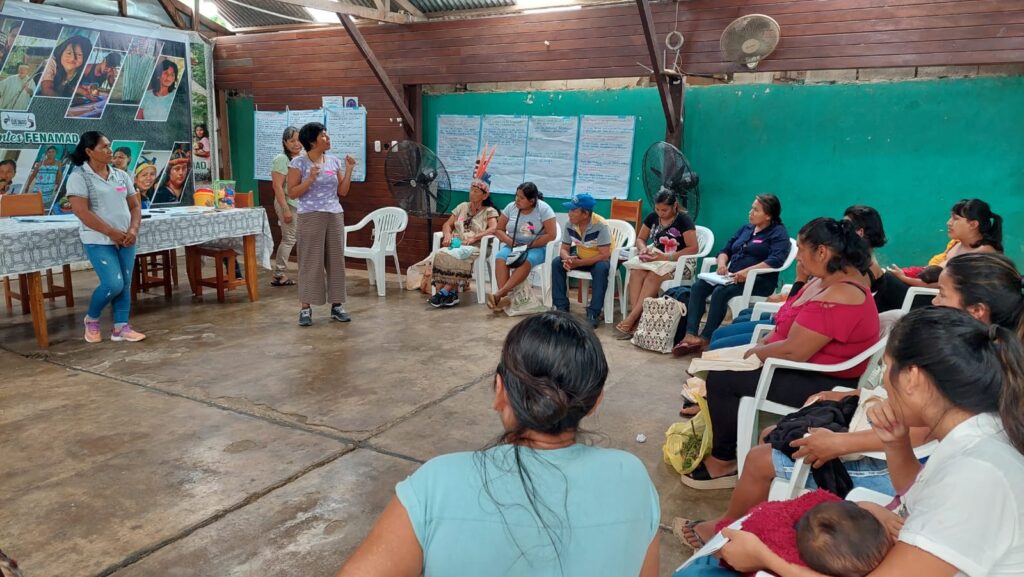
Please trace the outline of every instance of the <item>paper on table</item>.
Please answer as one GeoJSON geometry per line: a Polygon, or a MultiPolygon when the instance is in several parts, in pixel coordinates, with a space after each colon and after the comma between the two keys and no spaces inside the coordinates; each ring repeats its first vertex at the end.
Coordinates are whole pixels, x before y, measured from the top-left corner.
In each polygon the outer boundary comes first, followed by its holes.
{"type": "MultiPolygon", "coordinates": [[[[711,555],[722,549],[729,542],[730,541],[719,532],[706,542],[706,544],[698,550],[685,562],[681,566],[677,568],[676,573],[689,566],[698,559],[711,555]]],[[[741,529],[742,523],[747,517],[747,515],[727,526],[731,529],[741,529]]]]}
{"type": "Polygon", "coordinates": [[[703,280],[708,283],[714,285],[729,285],[735,283],[735,278],[730,275],[721,275],[715,272],[708,272],[698,274],[698,279],[703,280]]]}

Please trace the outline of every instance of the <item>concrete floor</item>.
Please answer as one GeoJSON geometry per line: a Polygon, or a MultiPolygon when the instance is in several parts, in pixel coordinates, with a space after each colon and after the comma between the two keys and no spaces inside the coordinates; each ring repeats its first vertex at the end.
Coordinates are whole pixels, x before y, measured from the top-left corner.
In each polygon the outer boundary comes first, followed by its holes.
{"type": "MultiPolygon", "coordinates": [[[[133,313],[133,323],[150,337],[145,342],[86,344],[81,338],[81,320],[95,278],[90,271],[75,273],[77,308],[47,305],[52,346],[44,352],[35,347],[29,317],[0,310],[0,453],[4,460],[0,480],[0,548],[19,561],[27,576],[331,576],[360,542],[392,494],[394,485],[435,454],[478,449],[500,433],[500,424],[490,408],[492,377],[504,335],[517,320],[495,315],[469,297],[455,310],[431,310],[420,293],[400,292],[392,279],[386,298],[378,298],[361,271],[350,271],[349,308],[355,321],[346,325],[327,322],[325,307],[315,311],[313,328],[298,328],[295,288],[270,288],[267,270],[260,273],[261,300],[251,305],[240,288],[222,305],[210,294],[195,303],[183,284],[171,300],[143,295],[133,313]]],[[[729,491],[699,492],[685,488],[660,456],[664,430],[675,420],[685,361],[642,351],[612,338],[611,324],[598,329],[612,369],[603,406],[583,424],[596,434],[595,443],[631,451],[645,462],[661,496],[663,526],[676,515],[706,517],[723,512],[729,491]],[[647,443],[636,443],[637,432],[647,434],[647,443]]],[[[690,554],[663,530],[661,574],[667,575],[690,554]]]]}

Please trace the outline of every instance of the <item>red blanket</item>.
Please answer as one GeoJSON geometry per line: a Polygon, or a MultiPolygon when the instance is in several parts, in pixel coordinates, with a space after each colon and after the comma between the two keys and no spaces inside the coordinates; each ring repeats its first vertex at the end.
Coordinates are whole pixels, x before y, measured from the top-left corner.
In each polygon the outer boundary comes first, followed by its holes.
{"type": "MultiPolygon", "coordinates": [[[[788,562],[805,566],[798,553],[796,527],[799,520],[807,511],[822,503],[842,500],[838,497],[820,489],[788,501],[770,501],[761,504],[752,509],[747,519],[743,521],[742,530],[752,533],[758,537],[775,553],[788,562]]],[[[723,519],[715,525],[716,532],[732,523],[736,519],[723,519]]]]}

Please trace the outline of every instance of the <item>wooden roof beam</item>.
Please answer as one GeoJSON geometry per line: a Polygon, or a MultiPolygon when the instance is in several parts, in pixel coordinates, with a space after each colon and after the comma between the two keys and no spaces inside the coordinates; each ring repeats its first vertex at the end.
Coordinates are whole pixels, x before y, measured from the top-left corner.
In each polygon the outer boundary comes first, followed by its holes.
{"type": "Polygon", "coordinates": [[[127,0],[118,0],[118,11],[120,16],[124,17],[128,17],[127,4],[127,0]]]}
{"type": "Polygon", "coordinates": [[[389,12],[385,13],[382,9],[359,6],[343,2],[336,2],[329,0],[277,0],[281,2],[309,8],[313,8],[329,12],[382,22],[397,24],[404,24],[426,20],[422,16],[389,12]]]}
{"type": "Polygon", "coordinates": [[[664,66],[658,54],[658,44],[655,37],[656,31],[652,14],[648,0],[636,0],[648,51],[655,77],[666,121],[666,141],[678,146],[679,142],[680,115],[674,106],[668,79],[664,71],[664,66]]]}
{"type": "Polygon", "coordinates": [[[404,96],[400,94],[360,32],[350,15],[338,13],[338,17],[344,27],[385,91],[389,99],[401,115],[406,133],[411,139],[416,139],[417,126],[414,118],[405,101],[404,96]]]}
{"type": "Polygon", "coordinates": [[[173,0],[158,0],[160,4],[175,25],[179,29],[186,29],[184,21],[175,5],[173,0]]]}

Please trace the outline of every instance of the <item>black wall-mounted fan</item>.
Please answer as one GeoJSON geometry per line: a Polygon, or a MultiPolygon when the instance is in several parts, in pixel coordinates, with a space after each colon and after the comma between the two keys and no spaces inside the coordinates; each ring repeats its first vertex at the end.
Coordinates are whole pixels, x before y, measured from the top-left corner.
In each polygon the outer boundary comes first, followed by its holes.
{"type": "Polygon", "coordinates": [[[643,161],[643,175],[644,185],[650,205],[654,206],[656,198],[660,192],[668,191],[674,194],[680,207],[686,210],[691,219],[697,221],[700,205],[699,178],[681,151],[670,143],[662,141],[651,145],[645,153],[643,161]]]}

